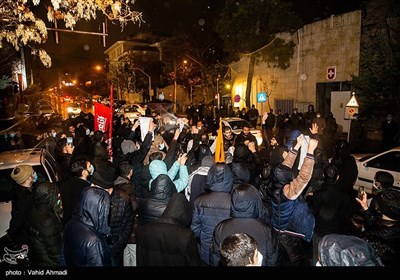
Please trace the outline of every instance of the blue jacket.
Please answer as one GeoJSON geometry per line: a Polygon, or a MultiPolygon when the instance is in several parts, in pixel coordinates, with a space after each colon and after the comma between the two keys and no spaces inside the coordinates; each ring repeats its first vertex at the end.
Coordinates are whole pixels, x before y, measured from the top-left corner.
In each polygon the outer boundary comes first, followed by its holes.
{"type": "Polygon", "coordinates": [[[314,161],[312,155],[307,154],[299,173],[297,177],[293,178],[292,166],[297,156],[297,151],[291,150],[283,163],[275,167],[274,168],[272,176],[272,188],[271,192],[272,196],[272,211],[271,224],[275,229],[288,234],[296,236],[310,242],[313,234],[315,223],[315,219],[313,214],[305,200],[300,194],[304,189],[309,181],[313,170],[314,161]],[[287,187],[287,195],[291,195],[292,197],[287,198],[283,190],[287,187]]]}
{"type": "Polygon", "coordinates": [[[178,179],[174,181],[173,182],[176,188],[177,192],[180,192],[185,189],[188,185],[189,179],[188,170],[186,165],[181,165],[176,161],[168,171],[167,167],[164,161],[158,160],[153,160],[149,165],[149,170],[152,178],[149,182],[149,189],[151,188],[151,184],[153,180],[159,176],[161,174],[166,174],[172,179],[170,180],[174,180],[178,172],[179,172],[179,179],[178,179]]]}

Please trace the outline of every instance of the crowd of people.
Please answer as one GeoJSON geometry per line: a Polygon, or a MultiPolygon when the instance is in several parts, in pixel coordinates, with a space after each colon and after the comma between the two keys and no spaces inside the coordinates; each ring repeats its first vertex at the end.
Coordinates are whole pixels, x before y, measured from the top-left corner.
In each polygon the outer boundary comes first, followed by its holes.
{"type": "MultiPolygon", "coordinates": [[[[211,129],[199,111],[185,118],[177,118],[170,114],[147,113],[147,118],[139,119],[133,123],[122,115],[114,115],[112,142],[106,131],[94,130],[92,119],[83,113],[76,118],[65,120],[62,126],[47,135],[44,146],[53,156],[57,162],[58,183],[44,182],[30,165],[18,165],[10,175],[15,182],[12,203],[12,218],[6,235],[1,238],[1,245],[16,248],[28,244],[31,266],[63,266],[70,267],[93,266],[303,266],[398,266],[400,262],[400,191],[393,187],[393,176],[389,173],[377,174],[374,183],[379,191],[371,198],[364,193],[359,198],[353,188],[358,172],[354,157],[350,154],[348,141],[334,138],[337,126],[332,115],[325,118],[311,106],[304,115],[294,110],[291,116],[267,112],[261,118],[263,145],[259,146],[246,125],[237,136],[227,126],[222,130],[224,160],[214,158],[217,142],[210,140],[211,129]]],[[[248,121],[257,125],[258,111],[247,114],[248,121]]]]}

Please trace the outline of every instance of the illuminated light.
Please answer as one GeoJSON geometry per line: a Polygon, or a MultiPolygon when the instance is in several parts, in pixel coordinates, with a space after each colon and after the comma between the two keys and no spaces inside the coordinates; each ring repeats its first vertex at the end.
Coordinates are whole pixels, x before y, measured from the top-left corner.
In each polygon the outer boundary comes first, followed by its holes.
{"type": "Polygon", "coordinates": [[[235,86],[235,93],[239,95],[242,95],[243,93],[243,85],[241,84],[239,84],[235,86]]]}

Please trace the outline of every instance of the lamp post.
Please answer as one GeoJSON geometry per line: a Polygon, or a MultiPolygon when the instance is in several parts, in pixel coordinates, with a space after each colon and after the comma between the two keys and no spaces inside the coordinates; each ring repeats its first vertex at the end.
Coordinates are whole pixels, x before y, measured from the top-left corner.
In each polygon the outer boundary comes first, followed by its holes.
{"type": "Polygon", "coordinates": [[[148,80],[148,83],[149,97],[151,96],[151,76],[142,70],[142,69],[134,67],[133,69],[136,70],[138,70],[146,76],[147,76],[148,80]]]}
{"type": "Polygon", "coordinates": [[[217,107],[219,110],[220,106],[220,102],[219,87],[219,76],[218,76],[216,81],[216,85],[217,89],[216,88],[217,92],[216,94],[217,96],[217,107]]]}
{"type": "MultiPolygon", "coordinates": [[[[198,64],[201,68],[201,73],[202,83],[204,83],[205,79],[204,73],[205,67],[203,64],[191,56],[187,54],[185,54],[185,56],[194,62],[198,64]]],[[[206,101],[206,94],[204,86],[203,87],[202,86],[203,90],[204,101],[206,101]]],[[[192,94],[191,97],[191,102],[193,101],[192,98],[192,94]]]]}

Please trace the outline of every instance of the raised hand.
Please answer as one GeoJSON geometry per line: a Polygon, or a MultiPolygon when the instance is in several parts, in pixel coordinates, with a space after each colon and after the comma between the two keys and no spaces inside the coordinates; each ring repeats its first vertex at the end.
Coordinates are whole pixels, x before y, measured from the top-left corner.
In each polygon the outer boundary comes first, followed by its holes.
{"type": "Polygon", "coordinates": [[[312,123],[312,127],[310,128],[309,129],[312,134],[317,134],[318,132],[318,127],[317,123],[312,123]]]}

